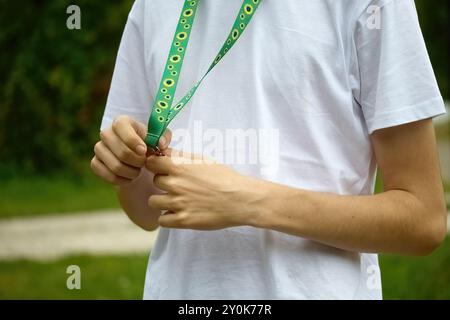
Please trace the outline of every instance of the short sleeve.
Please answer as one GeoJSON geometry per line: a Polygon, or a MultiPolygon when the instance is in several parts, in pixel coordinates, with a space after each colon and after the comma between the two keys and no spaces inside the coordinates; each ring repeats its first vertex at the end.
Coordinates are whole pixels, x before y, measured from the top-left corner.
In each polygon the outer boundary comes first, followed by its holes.
{"type": "Polygon", "coordinates": [[[151,99],[146,69],[144,47],[144,28],[145,0],[136,0],[128,17],[121,41],[116,61],[115,67],[101,126],[102,130],[110,126],[115,118],[120,115],[127,115],[143,123],[147,122],[150,111],[151,99]]]}
{"type": "Polygon", "coordinates": [[[354,94],[355,98],[362,108],[369,134],[379,129],[395,126],[433,117],[445,113],[445,105],[440,93],[428,54],[420,27],[414,0],[380,0],[373,2],[361,16],[358,21],[354,36],[357,69],[358,87],[354,94]]]}

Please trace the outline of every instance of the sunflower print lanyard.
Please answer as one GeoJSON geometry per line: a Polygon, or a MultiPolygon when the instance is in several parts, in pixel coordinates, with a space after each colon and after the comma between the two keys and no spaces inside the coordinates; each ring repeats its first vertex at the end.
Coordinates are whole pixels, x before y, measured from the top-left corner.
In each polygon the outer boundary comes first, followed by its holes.
{"type": "Polygon", "coordinates": [[[148,124],[148,133],[145,139],[146,144],[154,151],[159,154],[158,143],[161,136],[165,131],[168,125],[181,110],[181,109],[187,105],[204,79],[208,74],[223,58],[240,37],[251,20],[259,5],[262,0],[244,0],[228,37],[211,65],[205,74],[184,96],[178,103],[173,104],[173,101],[185,54],[198,5],[200,0],[185,0],[180,16],[169,54],[158,91],[154,102],[148,124]]]}

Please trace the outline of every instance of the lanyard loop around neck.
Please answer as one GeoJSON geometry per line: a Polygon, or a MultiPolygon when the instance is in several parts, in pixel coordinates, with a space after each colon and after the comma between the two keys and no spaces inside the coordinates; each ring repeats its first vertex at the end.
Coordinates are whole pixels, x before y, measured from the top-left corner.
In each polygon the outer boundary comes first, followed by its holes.
{"type": "Polygon", "coordinates": [[[184,96],[178,103],[173,104],[174,97],[189,40],[198,6],[199,0],[185,0],[180,16],[167,61],[165,67],[158,92],[157,92],[148,124],[148,133],[145,140],[146,144],[155,151],[157,147],[160,138],[173,118],[186,106],[202,82],[209,73],[223,58],[240,37],[251,20],[257,8],[262,0],[244,0],[236,18],[232,28],[225,42],[217,55],[205,74],[184,96]]]}

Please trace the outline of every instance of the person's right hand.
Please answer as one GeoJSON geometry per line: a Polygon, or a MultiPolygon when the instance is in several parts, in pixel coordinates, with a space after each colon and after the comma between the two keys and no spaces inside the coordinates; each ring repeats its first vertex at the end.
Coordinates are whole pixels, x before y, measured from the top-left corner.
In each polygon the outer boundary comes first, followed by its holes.
{"type": "MultiPolygon", "coordinates": [[[[94,150],[95,154],[91,162],[91,167],[94,173],[105,181],[118,186],[125,185],[130,183],[139,176],[142,169],[145,165],[147,157],[147,147],[144,141],[147,133],[147,129],[145,125],[127,116],[119,116],[114,121],[111,127],[101,132],[100,135],[101,140],[95,144],[94,150]]],[[[168,148],[171,138],[171,133],[168,129],[161,138],[158,145],[159,149],[163,151],[168,148]]]]}

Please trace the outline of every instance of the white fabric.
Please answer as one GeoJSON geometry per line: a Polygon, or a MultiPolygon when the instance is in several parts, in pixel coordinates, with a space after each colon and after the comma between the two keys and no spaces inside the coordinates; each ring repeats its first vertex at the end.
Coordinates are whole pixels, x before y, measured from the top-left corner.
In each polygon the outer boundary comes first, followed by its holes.
{"type": "MultiPolygon", "coordinates": [[[[252,22],[236,45],[208,76],[191,102],[171,125],[172,130],[183,129],[193,137],[200,120],[203,131],[214,129],[213,134],[225,134],[227,129],[268,129],[278,131],[279,139],[276,170],[265,170],[262,164],[232,165],[240,172],[298,188],[342,194],[366,195],[372,193],[376,166],[369,136],[375,130],[428,118],[446,112],[423,41],[413,0],[372,1],[368,0],[263,0],[252,22]],[[373,28],[377,21],[372,5],[378,5],[381,29],[373,28]]],[[[144,293],[145,299],[381,299],[381,289],[377,255],[347,252],[304,239],[273,231],[239,227],[212,232],[161,229],[149,262],[144,293]]],[[[146,123],[162,74],[183,0],[137,0],[130,14],[120,48],[102,127],[107,128],[116,116],[126,114],[146,123]]],[[[176,102],[204,74],[227,36],[242,0],[203,0],[200,4],[177,91],[176,102]]],[[[203,143],[197,139],[193,147],[176,138],[175,145],[194,151],[203,143]]],[[[215,154],[233,154],[238,148],[225,146],[215,154]]]]}

